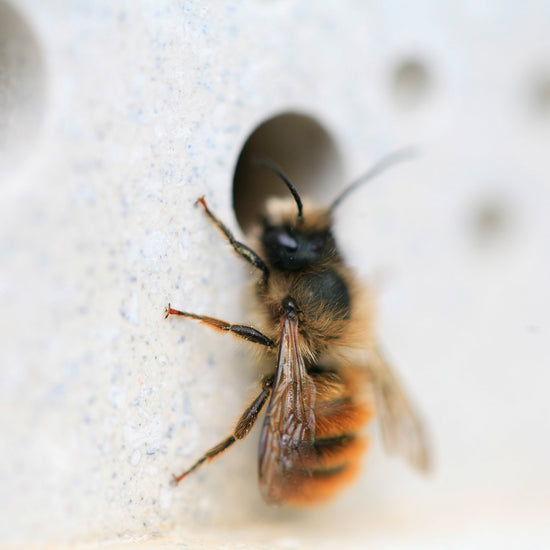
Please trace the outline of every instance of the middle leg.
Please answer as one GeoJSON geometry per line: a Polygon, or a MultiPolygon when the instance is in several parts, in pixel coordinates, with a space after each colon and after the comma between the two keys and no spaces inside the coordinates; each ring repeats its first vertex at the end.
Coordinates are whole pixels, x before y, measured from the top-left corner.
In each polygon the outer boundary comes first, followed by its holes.
{"type": "Polygon", "coordinates": [[[233,333],[233,334],[253,343],[260,344],[267,347],[273,347],[274,343],[271,339],[256,329],[247,325],[233,324],[227,322],[216,318],[178,310],[171,308],[169,303],[165,313],[165,319],[170,315],[181,316],[197,320],[202,323],[215,329],[233,333]]]}

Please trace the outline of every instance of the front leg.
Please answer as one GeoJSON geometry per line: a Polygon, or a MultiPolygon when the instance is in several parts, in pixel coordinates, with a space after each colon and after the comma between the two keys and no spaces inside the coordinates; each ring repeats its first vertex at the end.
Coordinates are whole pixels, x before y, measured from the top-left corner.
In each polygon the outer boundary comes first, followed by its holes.
{"type": "Polygon", "coordinates": [[[216,217],[208,207],[203,196],[196,201],[196,204],[201,204],[209,218],[224,235],[237,253],[252,265],[262,271],[265,281],[269,276],[269,269],[263,260],[258,256],[259,255],[246,245],[236,240],[231,231],[227,228],[223,222],[216,217]]]}

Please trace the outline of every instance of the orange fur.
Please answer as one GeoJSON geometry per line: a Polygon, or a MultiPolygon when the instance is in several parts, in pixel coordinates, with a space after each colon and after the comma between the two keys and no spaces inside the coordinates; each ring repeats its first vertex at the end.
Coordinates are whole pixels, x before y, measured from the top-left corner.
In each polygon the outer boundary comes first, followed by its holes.
{"type": "Polygon", "coordinates": [[[313,506],[331,499],[346,486],[352,483],[360,472],[361,466],[360,461],[358,460],[341,469],[331,472],[314,472],[312,476],[303,486],[301,492],[297,494],[287,501],[288,504],[299,506],[313,506]]]}

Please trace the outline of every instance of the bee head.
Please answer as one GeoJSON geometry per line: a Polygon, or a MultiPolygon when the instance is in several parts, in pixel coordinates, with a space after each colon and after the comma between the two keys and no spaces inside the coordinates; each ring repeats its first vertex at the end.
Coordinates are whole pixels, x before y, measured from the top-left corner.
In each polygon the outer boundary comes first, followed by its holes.
{"type": "Polygon", "coordinates": [[[330,230],[330,216],[327,210],[314,209],[306,202],[303,209],[305,214],[297,219],[296,212],[296,205],[292,199],[271,198],[266,203],[266,213],[262,223],[261,242],[264,252],[269,264],[277,269],[285,271],[298,271],[336,254],[336,246],[330,230]]]}
{"type": "Polygon", "coordinates": [[[256,158],[255,162],[275,173],[287,187],[293,198],[282,199],[273,197],[266,202],[266,211],[263,221],[260,241],[269,264],[273,267],[282,271],[298,271],[336,254],[336,247],[330,230],[331,224],[331,209],[316,209],[306,202],[305,206],[295,187],[277,164],[265,158],[256,158]]]}

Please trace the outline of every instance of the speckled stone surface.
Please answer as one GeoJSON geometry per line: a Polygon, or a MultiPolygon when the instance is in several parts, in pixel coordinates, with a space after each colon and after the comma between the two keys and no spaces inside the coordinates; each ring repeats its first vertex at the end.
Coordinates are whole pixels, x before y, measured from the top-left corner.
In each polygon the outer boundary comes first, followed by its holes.
{"type": "Polygon", "coordinates": [[[233,2],[155,1],[132,2],[0,0],[0,450],[0,547],[117,542],[152,548],[547,548],[550,543],[550,438],[548,345],[550,329],[550,163],[550,2],[323,1],[316,4],[286,0],[233,2]],[[327,508],[302,511],[273,510],[263,505],[256,484],[257,433],[175,489],[169,479],[227,434],[255,391],[259,374],[247,347],[190,322],[162,318],[166,304],[239,322],[248,320],[245,287],[252,271],[239,261],[193,203],[202,194],[219,216],[242,238],[232,204],[234,168],[245,141],[259,125],[279,113],[306,114],[329,134],[345,181],[350,181],[388,151],[412,144],[421,152],[416,161],[398,166],[343,204],[336,219],[336,235],[349,261],[377,291],[380,339],[427,421],[433,443],[436,469],[425,479],[384,454],[376,432],[358,484],[327,508]]]}

